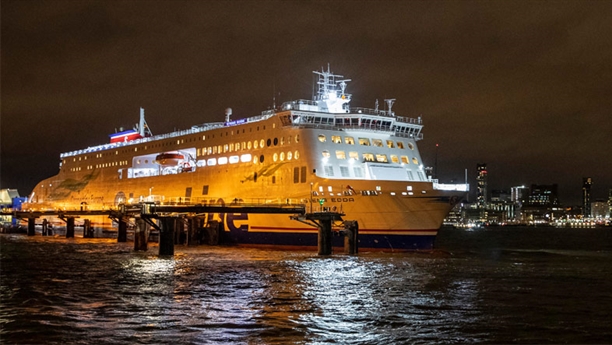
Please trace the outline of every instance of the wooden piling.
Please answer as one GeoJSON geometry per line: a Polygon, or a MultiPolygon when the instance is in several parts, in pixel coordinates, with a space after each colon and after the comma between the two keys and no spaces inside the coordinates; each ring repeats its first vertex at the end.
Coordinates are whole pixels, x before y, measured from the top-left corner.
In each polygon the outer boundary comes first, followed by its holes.
{"type": "Polygon", "coordinates": [[[35,234],[35,225],[36,227],[35,220],[37,218],[33,218],[32,217],[28,218],[28,228],[27,235],[30,236],[34,236],[35,234]]]}
{"type": "Polygon", "coordinates": [[[74,238],[75,236],[75,218],[73,217],[68,217],[66,220],[66,238],[74,238]]]}
{"type": "Polygon", "coordinates": [[[127,223],[125,219],[124,218],[120,218],[118,224],[118,233],[117,242],[127,242],[127,223]]]}
{"type": "Polygon", "coordinates": [[[93,233],[93,229],[91,225],[91,220],[87,219],[85,219],[83,225],[83,238],[92,238],[94,237],[93,233]]]}
{"type": "Polygon", "coordinates": [[[318,228],[318,255],[332,255],[332,219],[330,218],[319,219],[318,228]]]}
{"type": "Polygon", "coordinates": [[[357,221],[345,221],[344,224],[345,225],[344,252],[345,254],[354,255],[358,253],[358,225],[357,221]]]}
{"type": "Polygon", "coordinates": [[[138,218],[136,222],[136,226],[134,236],[134,251],[147,251],[148,243],[148,225],[144,219],[138,218]]]}
{"type": "Polygon", "coordinates": [[[161,230],[159,236],[159,256],[170,255],[174,255],[174,230],[177,222],[177,218],[171,217],[160,217],[161,223],[161,230]]]}

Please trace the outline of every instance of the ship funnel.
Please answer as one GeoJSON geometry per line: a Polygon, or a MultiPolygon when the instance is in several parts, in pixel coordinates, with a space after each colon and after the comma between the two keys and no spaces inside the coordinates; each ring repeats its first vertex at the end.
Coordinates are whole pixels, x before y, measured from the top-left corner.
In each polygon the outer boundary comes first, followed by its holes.
{"type": "Polygon", "coordinates": [[[232,114],[232,109],[230,108],[226,108],[225,111],[225,122],[230,122],[230,117],[232,114]]]}
{"type": "Polygon", "coordinates": [[[145,125],[145,121],[144,108],[140,108],[140,119],[138,128],[140,136],[143,137],[145,136],[145,131],[144,127],[145,125]]]}

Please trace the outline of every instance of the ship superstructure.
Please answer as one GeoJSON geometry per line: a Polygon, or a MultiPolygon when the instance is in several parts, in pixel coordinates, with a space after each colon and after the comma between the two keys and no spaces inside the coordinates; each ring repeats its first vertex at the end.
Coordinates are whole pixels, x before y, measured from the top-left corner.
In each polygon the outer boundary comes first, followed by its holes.
{"type": "MultiPolygon", "coordinates": [[[[358,221],[360,232],[360,248],[403,250],[431,249],[437,232],[448,212],[467,192],[467,184],[441,184],[427,177],[416,143],[422,138],[422,119],[398,116],[392,111],[393,99],[385,100],[385,109],[356,108],[350,107],[351,95],[346,92],[348,80],[329,71],[314,71],[318,76],[318,91],[312,100],[297,100],[283,103],[280,108],[266,111],[257,116],[235,120],[231,119],[231,109],[226,110],[225,121],[194,126],[189,129],[158,135],[143,131],[136,139],[126,135],[107,144],[62,154],[59,174],[39,183],[31,195],[27,208],[49,208],[116,207],[121,204],[146,202],[167,203],[305,203],[312,213],[323,208],[346,213],[345,218],[358,221]]],[[[224,238],[229,242],[253,245],[316,246],[316,230],[281,215],[209,214],[206,221],[217,220],[224,224],[224,238]]],[[[111,227],[109,220],[99,220],[98,227],[111,227]]],[[[140,131],[147,127],[141,112],[140,131]]]]}

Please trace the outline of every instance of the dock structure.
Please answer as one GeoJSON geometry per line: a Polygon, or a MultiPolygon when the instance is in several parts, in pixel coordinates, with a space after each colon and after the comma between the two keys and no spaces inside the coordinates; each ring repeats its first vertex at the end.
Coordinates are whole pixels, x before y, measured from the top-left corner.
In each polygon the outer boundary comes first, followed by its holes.
{"type": "MultiPolygon", "coordinates": [[[[206,223],[201,215],[209,213],[248,213],[271,214],[289,214],[290,218],[308,225],[318,228],[318,255],[330,255],[332,251],[332,239],[333,223],[342,222],[344,229],[340,231],[345,235],[344,252],[348,254],[357,254],[358,240],[358,227],[356,221],[343,221],[344,213],[332,212],[323,212],[306,213],[306,206],[302,204],[199,204],[163,205],[152,203],[142,203],[133,205],[120,204],[117,209],[97,210],[52,210],[30,211],[11,211],[13,217],[28,221],[28,236],[35,235],[36,218],[54,216],[66,222],[66,238],[74,238],[75,218],[83,217],[83,238],[93,238],[94,234],[90,219],[84,217],[106,216],[112,219],[118,224],[117,242],[127,242],[127,230],[130,219],[135,219],[134,238],[134,250],[147,250],[148,230],[151,227],[159,231],[159,255],[174,255],[174,244],[181,244],[192,245],[202,242],[212,245],[218,245],[222,230],[222,224],[214,220],[210,220],[206,223]]],[[[46,218],[43,222],[43,235],[47,234],[46,223],[46,218]]]]}

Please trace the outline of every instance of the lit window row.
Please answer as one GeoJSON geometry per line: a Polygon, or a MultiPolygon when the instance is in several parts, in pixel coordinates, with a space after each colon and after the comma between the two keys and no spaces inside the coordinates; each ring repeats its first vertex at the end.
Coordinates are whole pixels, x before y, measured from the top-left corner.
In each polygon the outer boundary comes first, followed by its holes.
{"type": "MultiPolygon", "coordinates": [[[[382,139],[358,138],[359,145],[366,146],[385,147],[390,148],[394,148],[396,147],[401,149],[405,148],[404,142],[400,141],[387,140],[383,141],[382,139]]],[[[331,142],[337,144],[341,144],[343,143],[349,145],[355,145],[355,139],[350,136],[345,136],[343,141],[341,136],[335,135],[331,135],[331,142]]],[[[317,135],[320,142],[326,142],[327,138],[324,134],[317,135]]],[[[408,149],[414,150],[414,145],[410,141],[407,145],[408,149]]]]}
{"type": "MultiPolygon", "coordinates": [[[[386,154],[381,154],[363,153],[362,156],[363,161],[370,162],[382,162],[386,163],[390,161],[389,160],[386,154]]],[[[397,155],[389,155],[391,162],[396,163],[409,164],[409,157],[404,155],[398,157],[397,155]]],[[[336,150],[335,153],[337,159],[341,160],[345,160],[347,157],[345,151],[340,150],[336,150]]],[[[358,152],[350,151],[349,154],[349,159],[358,160],[359,156],[358,152]]],[[[322,156],[325,158],[330,158],[330,152],[326,150],[322,151],[322,156]]],[[[413,156],[412,160],[413,164],[419,164],[417,158],[413,156]]]]}
{"type": "MultiPolygon", "coordinates": [[[[101,168],[111,167],[118,166],[124,166],[128,165],[128,161],[126,159],[125,161],[113,162],[106,163],[100,164],[96,164],[95,167],[96,169],[101,168]]],[[[93,169],[93,166],[92,167],[93,169]]]]}
{"type": "Polygon", "coordinates": [[[210,146],[197,149],[197,155],[202,156],[214,154],[228,153],[247,150],[256,149],[287,144],[291,144],[293,139],[297,144],[299,141],[299,135],[295,135],[295,137],[290,136],[286,138],[282,137],[280,138],[269,139],[265,140],[263,139],[251,141],[247,141],[230,143],[222,145],[210,146]]]}

